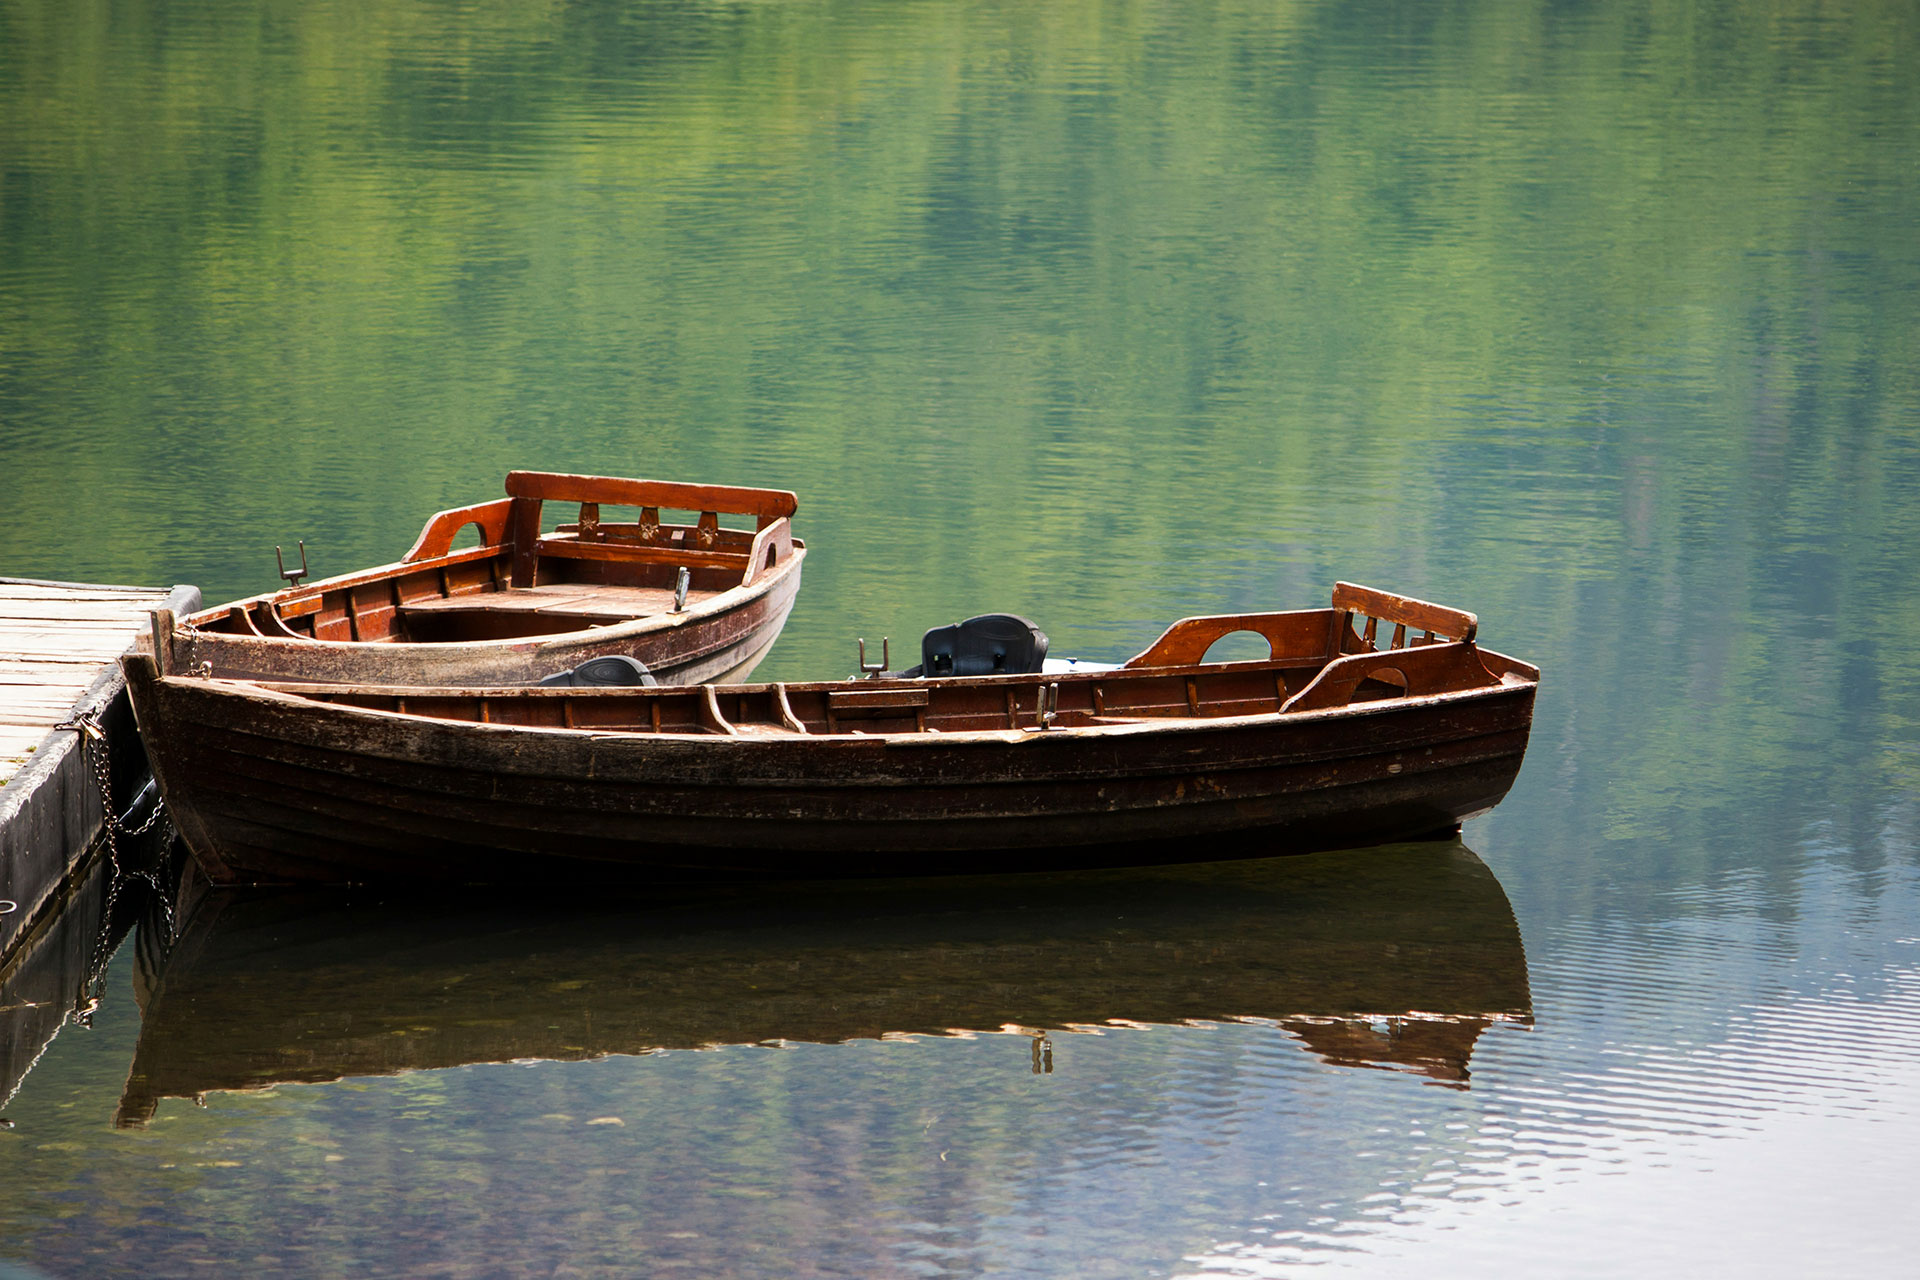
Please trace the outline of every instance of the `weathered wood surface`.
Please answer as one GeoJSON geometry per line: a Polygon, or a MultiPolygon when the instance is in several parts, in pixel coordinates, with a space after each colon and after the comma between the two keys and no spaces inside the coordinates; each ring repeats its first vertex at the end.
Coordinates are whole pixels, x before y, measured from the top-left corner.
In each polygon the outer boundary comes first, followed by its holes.
{"type": "Polygon", "coordinates": [[[506,476],[505,488],[512,499],[574,502],[756,515],[766,524],[782,517],[790,517],[797,511],[797,498],[792,492],[741,487],[569,474],[515,471],[506,476]]]}
{"type": "Polygon", "coordinates": [[[155,589],[0,579],[0,957],[5,957],[39,923],[101,831],[104,809],[96,773],[75,732],[53,727],[84,713],[96,719],[105,735],[105,761],[117,805],[125,803],[147,774],[115,657],[146,629],[147,610],[168,605],[185,611],[199,606],[199,592],[193,588],[155,589]]]}
{"type": "Polygon", "coordinates": [[[1374,638],[1374,625],[1381,621],[1395,624],[1396,636],[1390,647],[1404,647],[1409,627],[1425,631],[1429,638],[1437,636],[1455,640],[1473,641],[1477,632],[1477,616],[1467,612],[1400,595],[1346,582],[1338,582],[1334,588],[1332,605],[1336,611],[1360,615],[1370,620],[1365,635],[1370,643],[1374,638]]]}
{"type": "Polygon", "coordinates": [[[1200,859],[1364,845],[1449,830],[1503,798],[1525,755],[1538,670],[1464,641],[1350,655],[1326,610],[1322,651],[1279,659],[1077,673],[632,690],[355,688],[250,684],[162,674],[140,651],[126,659],[130,690],[179,830],[216,879],[430,879],[490,881],[632,869],[658,876],[902,875],[1009,867],[1060,868],[1178,857],[1200,859]]]}
{"type": "Polygon", "coordinates": [[[745,677],[776,640],[798,592],[806,543],[791,536],[794,496],[789,492],[515,471],[506,480],[511,496],[432,515],[412,549],[398,562],[296,585],[179,619],[163,659],[168,669],[208,669],[218,678],[422,686],[528,684],[595,658],[618,655],[643,661],[661,683],[686,684],[745,677]],[[694,502],[696,525],[662,524],[657,506],[646,506],[634,524],[602,523],[599,504],[694,502]],[[579,503],[578,520],[542,534],[542,505],[553,500],[579,503]],[[758,532],[720,527],[720,514],[755,516],[758,532]],[[476,527],[481,545],[453,550],[457,535],[476,527]],[[676,609],[679,574],[686,573],[689,587],[676,609]]]}
{"type": "Polygon", "coordinates": [[[0,785],[28,761],[55,725],[68,718],[76,702],[143,629],[148,611],[166,604],[168,590],[0,579],[0,785]]]}
{"type": "MultiPolygon", "coordinates": [[[[717,592],[689,592],[690,607],[678,614],[658,612],[609,625],[585,625],[582,618],[554,635],[513,634],[520,624],[509,621],[497,642],[351,642],[232,634],[184,626],[173,632],[171,670],[187,670],[204,661],[222,678],[384,685],[521,685],[601,656],[622,655],[643,661],[662,683],[684,684],[744,679],[772,647],[794,605],[800,587],[803,550],[796,546],[793,558],[752,586],[717,592]]],[[[404,605],[387,614],[417,618],[578,618],[573,610],[462,608],[446,611],[404,605]]],[[[517,601],[520,589],[486,594],[517,601]]]]}
{"type": "MultiPolygon", "coordinates": [[[[552,584],[527,588],[407,602],[400,606],[402,613],[470,612],[474,611],[535,612],[556,615],[600,617],[612,613],[639,616],[668,614],[675,593],[671,587],[603,587],[590,589],[574,584],[552,584]]],[[[685,603],[689,610],[696,609],[719,592],[689,590],[685,603]]]]}

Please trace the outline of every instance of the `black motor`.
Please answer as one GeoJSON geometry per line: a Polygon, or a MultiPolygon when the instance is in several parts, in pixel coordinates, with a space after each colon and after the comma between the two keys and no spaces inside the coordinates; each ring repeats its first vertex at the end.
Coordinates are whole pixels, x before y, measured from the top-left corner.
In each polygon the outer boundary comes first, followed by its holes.
{"type": "Polygon", "coordinates": [[[642,661],[623,655],[608,655],[591,659],[573,668],[546,676],[538,682],[540,686],[622,687],[633,686],[655,686],[658,682],[642,661]]]}
{"type": "Polygon", "coordinates": [[[927,631],[922,640],[922,665],[896,674],[902,677],[964,676],[1041,673],[1049,645],[1048,637],[1033,621],[1018,615],[988,614],[927,631]]]}

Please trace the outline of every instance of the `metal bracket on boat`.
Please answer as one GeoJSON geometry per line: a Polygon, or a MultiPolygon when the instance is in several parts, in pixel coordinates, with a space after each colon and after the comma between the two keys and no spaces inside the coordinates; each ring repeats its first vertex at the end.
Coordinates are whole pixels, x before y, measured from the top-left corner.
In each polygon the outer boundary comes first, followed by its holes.
{"type": "Polygon", "coordinates": [[[308,576],[309,572],[304,549],[304,539],[297,542],[300,555],[299,569],[290,571],[286,568],[281,547],[276,545],[276,559],[281,577],[291,586],[298,585],[301,578],[308,576]]]}
{"type": "Polygon", "coordinates": [[[683,612],[690,586],[690,570],[683,566],[678,569],[675,585],[672,611],[676,613],[683,612]]]}
{"type": "Polygon", "coordinates": [[[865,659],[864,637],[857,640],[859,655],[859,668],[866,678],[871,679],[890,668],[890,639],[883,636],[882,647],[883,651],[882,662],[877,665],[869,665],[865,659]]]}
{"type": "Polygon", "coordinates": [[[1054,682],[1040,686],[1037,691],[1036,722],[1036,729],[1042,731],[1050,729],[1058,713],[1059,684],[1054,682]]]}

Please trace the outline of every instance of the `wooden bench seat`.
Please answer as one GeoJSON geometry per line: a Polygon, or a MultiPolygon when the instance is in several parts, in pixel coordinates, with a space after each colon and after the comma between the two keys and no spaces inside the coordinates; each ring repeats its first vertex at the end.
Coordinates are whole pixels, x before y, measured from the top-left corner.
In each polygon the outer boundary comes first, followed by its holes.
{"type": "MultiPolygon", "coordinates": [[[[575,584],[556,584],[476,593],[444,598],[429,598],[400,604],[399,611],[403,616],[471,612],[518,612],[589,619],[621,619],[671,613],[674,595],[672,588],[626,587],[594,587],[575,584]]],[[[719,593],[695,590],[688,593],[686,603],[689,608],[719,593]]]]}

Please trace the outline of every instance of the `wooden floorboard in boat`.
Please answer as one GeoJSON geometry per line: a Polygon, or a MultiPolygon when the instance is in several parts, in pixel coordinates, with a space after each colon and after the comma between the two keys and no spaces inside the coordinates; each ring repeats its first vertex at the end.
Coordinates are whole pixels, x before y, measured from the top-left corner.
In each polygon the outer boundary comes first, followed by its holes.
{"type": "Polygon", "coordinates": [[[107,665],[118,658],[145,626],[148,610],[165,605],[168,590],[89,586],[82,584],[0,581],[0,785],[18,771],[107,665]]]}

